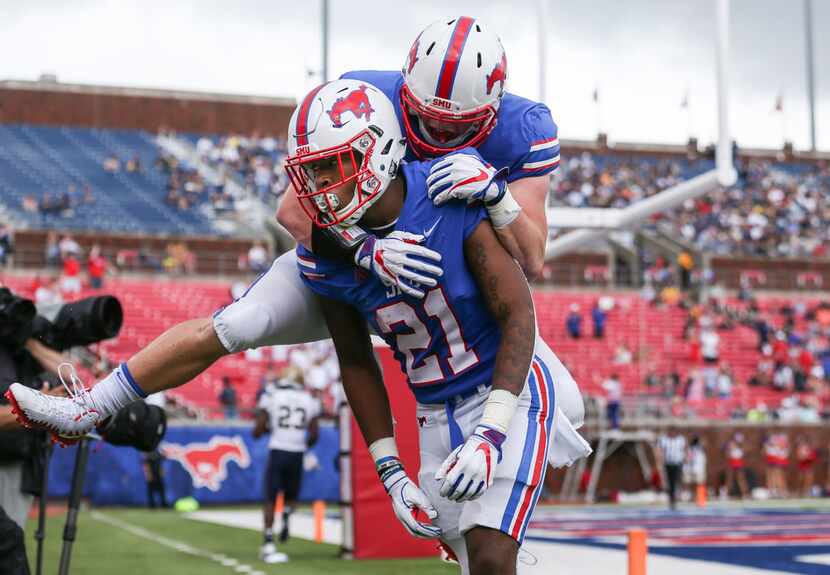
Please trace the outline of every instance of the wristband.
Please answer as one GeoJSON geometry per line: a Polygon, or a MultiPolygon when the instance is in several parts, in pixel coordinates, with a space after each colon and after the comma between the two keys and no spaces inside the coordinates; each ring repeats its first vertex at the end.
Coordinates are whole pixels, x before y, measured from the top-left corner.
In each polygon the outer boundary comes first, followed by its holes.
{"type": "Polygon", "coordinates": [[[522,210],[521,206],[516,202],[505,183],[503,193],[500,198],[491,204],[484,204],[488,212],[494,229],[500,229],[509,225],[518,217],[522,210]]]}
{"type": "Polygon", "coordinates": [[[379,439],[373,442],[369,447],[370,453],[376,465],[378,465],[381,459],[392,458],[399,459],[399,454],[394,437],[389,436],[379,439]]]}
{"type": "Polygon", "coordinates": [[[518,401],[518,397],[509,391],[502,389],[495,389],[491,391],[485,404],[483,414],[479,424],[485,426],[492,428],[506,435],[511,420],[516,410],[518,401]]]}

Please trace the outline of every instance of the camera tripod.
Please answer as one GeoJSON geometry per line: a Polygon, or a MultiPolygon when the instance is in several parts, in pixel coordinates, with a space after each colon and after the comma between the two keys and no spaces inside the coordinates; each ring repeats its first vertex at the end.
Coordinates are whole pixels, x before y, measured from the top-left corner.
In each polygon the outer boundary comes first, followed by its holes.
{"type": "MultiPolygon", "coordinates": [[[[58,571],[58,575],[68,575],[72,549],[77,533],[77,523],[84,479],[89,456],[91,438],[83,438],[78,444],[68,501],[68,511],[63,533],[63,544],[58,571]]],[[[43,545],[45,538],[46,499],[48,484],[48,468],[51,457],[51,446],[47,453],[46,463],[44,469],[42,489],[39,501],[39,513],[38,528],[35,534],[37,544],[36,575],[42,575],[43,557],[43,545]]]]}

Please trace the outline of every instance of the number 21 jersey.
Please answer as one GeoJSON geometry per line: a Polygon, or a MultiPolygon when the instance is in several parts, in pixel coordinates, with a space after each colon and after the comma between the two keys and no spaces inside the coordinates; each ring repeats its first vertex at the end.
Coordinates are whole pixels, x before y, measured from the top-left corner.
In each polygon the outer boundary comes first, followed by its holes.
{"type": "MultiPolygon", "coordinates": [[[[425,404],[442,403],[456,396],[468,394],[481,385],[489,386],[501,332],[486,307],[476,282],[465,262],[464,241],[488,215],[480,204],[468,205],[464,202],[452,202],[436,208],[427,196],[425,181],[431,162],[404,163],[398,177],[406,177],[407,191],[405,200],[394,229],[426,236],[423,245],[441,254],[444,273],[434,288],[429,288],[421,301],[385,285],[373,275],[361,268],[320,258],[301,246],[297,248],[299,266],[302,279],[317,294],[352,305],[363,316],[392,349],[417,400],[425,404]]],[[[477,154],[475,150],[465,149],[464,153],[477,154]]]]}

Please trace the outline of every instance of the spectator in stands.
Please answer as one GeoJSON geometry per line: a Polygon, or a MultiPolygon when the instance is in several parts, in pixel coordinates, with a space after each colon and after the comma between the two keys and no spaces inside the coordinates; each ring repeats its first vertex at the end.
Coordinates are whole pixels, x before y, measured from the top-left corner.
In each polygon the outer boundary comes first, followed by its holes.
{"type": "Polygon", "coordinates": [[[593,334],[595,339],[603,339],[605,332],[605,326],[607,318],[606,312],[601,308],[599,300],[598,298],[594,303],[591,311],[593,323],[593,334]]]}
{"type": "Polygon", "coordinates": [[[58,283],[58,278],[55,276],[49,276],[34,292],[34,300],[37,305],[42,305],[61,304],[64,302],[58,283]]]}
{"type": "Polygon", "coordinates": [[[720,369],[717,378],[717,396],[721,399],[727,399],[732,396],[733,380],[731,369],[727,364],[723,364],[720,369]]]}
{"type": "Polygon", "coordinates": [[[615,355],[613,360],[613,364],[622,366],[631,364],[634,358],[632,350],[624,343],[620,343],[617,347],[615,351],[615,355]]]}
{"type": "Polygon", "coordinates": [[[74,299],[80,294],[81,288],[81,280],[80,276],[81,270],[81,265],[76,255],[70,253],[63,261],[63,266],[61,282],[61,289],[65,297],[70,300],[74,299]]]}
{"type": "Polygon", "coordinates": [[[249,270],[258,273],[264,272],[269,267],[268,254],[267,250],[261,241],[256,241],[248,251],[247,258],[249,270]]]}
{"type": "Polygon", "coordinates": [[[666,488],[669,499],[670,510],[675,510],[677,501],[677,489],[682,477],[682,469],[686,456],[686,451],[687,445],[685,437],[679,434],[677,429],[673,427],[669,427],[664,435],[659,438],[657,451],[659,462],[663,465],[667,482],[666,488]]]}
{"type": "Polygon", "coordinates": [[[24,212],[29,213],[36,213],[39,211],[39,207],[38,202],[35,196],[30,194],[26,194],[28,195],[24,195],[21,201],[21,205],[24,212]]]}
{"type": "Polygon", "coordinates": [[[606,393],[606,413],[611,429],[619,429],[620,423],[620,407],[622,396],[622,386],[618,374],[614,373],[603,381],[602,386],[606,393]]]}
{"type": "Polygon", "coordinates": [[[0,223],[0,266],[4,266],[9,262],[11,257],[14,252],[14,234],[12,229],[8,224],[0,223]]]}
{"type": "Polygon", "coordinates": [[[226,419],[235,419],[238,417],[237,398],[236,390],[234,388],[229,377],[222,377],[222,387],[218,399],[224,410],[224,415],[226,419]]]}
{"type": "Polygon", "coordinates": [[[814,483],[814,468],[818,458],[818,453],[811,439],[806,434],[800,434],[796,440],[796,457],[800,479],[800,487],[801,495],[805,497],[810,497],[813,495],[814,483]]]}
{"type": "Polygon", "coordinates": [[[692,273],[694,269],[695,265],[693,257],[689,252],[684,250],[677,256],[677,264],[680,274],[680,286],[682,290],[688,290],[691,286],[692,273]]]}
{"type": "Polygon", "coordinates": [[[101,249],[99,245],[95,243],[90,250],[87,262],[87,271],[90,287],[93,289],[101,289],[103,286],[103,279],[107,270],[107,260],[101,254],[101,249]]]}
{"type": "Polygon", "coordinates": [[[95,198],[90,185],[88,184],[84,184],[82,202],[84,204],[90,204],[95,203],[95,198]]]}
{"type": "Polygon", "coordinates": [[[582,317],[579,304],[574,303],[570,305],[570,309],[566,319],[566,328],[571,338],[578,339],[581,337],[581,331],[582,317]]]}
{"type": "Polygon", "coordinates": [[[129,173],[141,173],[141,162],[138,154],[133,154],[133,156],[127,161],[126,166],[126,171],[129,173]]]}
{"type": "Polygon", "coordinates": [[[700,341],[701,352],[704,363],[714,365],[718,363],[719,359],[719,355],[720,337],[713,327],[709,327],[701,330],[700,341]]]}
{"type": "Polygon", "coordinates": [[[121,168],[121,161],[116,155],[112,154],[105,158],[102,165],[104,170],[108,173],[113,174],[118,173],[121,168]]]}
{"type": "Polygon", "coordinates": [[[45,244],[44,255],[46,265],[50,267],[56,267],[60,265],[61,261],[61,251],[59,245],[57,232],[51,231],[47,235],[46,246],[45,244]]]}
{"type": "Polygon", "coordinates": [[[60,254],[62,260],[71,255],[76,257],[80,257],[81,249],[79,245],[71,235],[65,234],[58,245],[60,254]]]}

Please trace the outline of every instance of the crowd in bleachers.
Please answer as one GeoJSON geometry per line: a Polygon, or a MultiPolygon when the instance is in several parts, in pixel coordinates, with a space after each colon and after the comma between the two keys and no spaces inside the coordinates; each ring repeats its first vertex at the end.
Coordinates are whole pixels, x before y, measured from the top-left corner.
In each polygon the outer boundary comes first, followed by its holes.
{"type": "Polygon", "coordinates": [[[288,178],[283,166],[283,159],[287,153],[285,140],[263,135],[253,134],[249,136],[230,135],[214,139],[207,136],[200,136],[196,142],[196,149],[201,159],[222,173],[231,174],[239,179],[242,186],[255,193],[262,201],[271,202],[285,191],[288,184],[288,178]]]}
{"type": "Polygon", "coordinates": [[[672,226],[699,250],[726,255],[742,254],[752,256],[783,257],[824,257],[828,255],[828,242],[830,238],[830,193],[830,171],[826,163],[801,166],[776,165],[764,160],[749,160],[742,171],[742,186],[725,189],[721,188],[695,201],[687,201],[670,219],[672,226]]]}
{"type": "MultiPolygon", "coordinates": [[[[824,162],[809,164],[774,163],[768,160],[748,159],[739,164],[740,181],[731,188],[719,188],[695,200],[687,200],[682,206],[659,217],[671,230],[698,250],[717,254],[777,257],[827,257],[830,238],[830,167],[824,162]]],[[[552,204],[573,207],[625,208],[633,202],[655,194],[713,166],[710,161],[651,157],[604,156],[583,152],[563,162],[561,174],[554,181],[551,198],[552,204]]]]}

